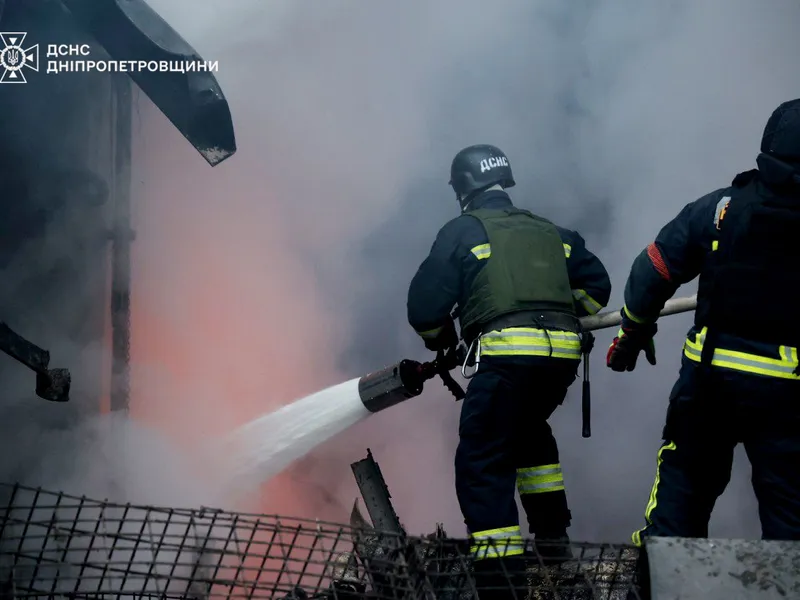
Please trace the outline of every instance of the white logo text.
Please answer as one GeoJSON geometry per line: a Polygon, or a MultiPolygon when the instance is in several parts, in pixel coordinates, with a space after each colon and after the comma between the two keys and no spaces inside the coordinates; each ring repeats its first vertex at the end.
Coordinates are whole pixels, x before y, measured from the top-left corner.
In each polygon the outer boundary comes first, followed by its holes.
{"type": "Polygon", "coordinates": [[[500,156],[502,157],[491,157],[487,159],[482,160],[480,164],[481,173],[499,167],[509,167],[508,161],[506,157],[500,156]]]}

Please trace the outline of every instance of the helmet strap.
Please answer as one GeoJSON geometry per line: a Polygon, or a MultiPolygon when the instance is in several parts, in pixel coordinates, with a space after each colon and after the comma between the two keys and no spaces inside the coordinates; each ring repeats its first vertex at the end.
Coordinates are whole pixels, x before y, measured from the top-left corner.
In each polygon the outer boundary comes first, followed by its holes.
{"type": "Polygon", "coordinates": [[[483,192],[495,190],[501,191],[505,190],[502,184],[493,184],[492,185],[475,190],[464,196],[457,194],[457,196],[461,209],[462,213],[466,212],[474,199],[483,192]]]}

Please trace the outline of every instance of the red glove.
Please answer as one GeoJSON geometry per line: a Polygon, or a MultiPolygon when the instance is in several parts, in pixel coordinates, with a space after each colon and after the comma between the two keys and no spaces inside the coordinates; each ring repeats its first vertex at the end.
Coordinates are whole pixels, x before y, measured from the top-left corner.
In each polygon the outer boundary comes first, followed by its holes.
{"type": "Polygon", "coordinates": [[[652,365],[656,364],[655,348],[653,338],[658,329],[656,323],[646,324],[635,324],[628,322],[623,322],[623,326],[611,343],[606,358],[608,367],[617,372],[634,371],[640,351],[644,351],[647,361],[652,365]]]}

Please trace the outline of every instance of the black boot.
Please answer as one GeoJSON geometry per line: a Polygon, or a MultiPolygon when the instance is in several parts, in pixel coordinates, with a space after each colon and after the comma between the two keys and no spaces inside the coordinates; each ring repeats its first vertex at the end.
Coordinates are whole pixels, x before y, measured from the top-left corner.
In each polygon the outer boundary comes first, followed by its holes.
{"type": "Polygon", "coordinates": [[[554,566],[568,561],[574,558],[568,535],[564,531],[562,532],[547,534],[537,534],[534,542],[534,546],[537,554],[536,561],[541,560],[545,566],[554,566]]]}
{"type": "Polygon", "coordinates": [[[548,566],[563,563],[573,558],[572,550],[569,544],[567,530],[571,523],[571,513],[568,507],[565,491],[547,493],[523,495],[521,500],[527,516],[531,532],[535,537],[534,546],[535,554],[531,559],[531,565],[543,563],[548,566]]]}
{"type": "Polygon", "coordinates": [[[522,555],[509,557],[479,560],[474,562],[474,577],[479,600],[523,600],[527,597],[528,589],[525,559],[522,555]]]}

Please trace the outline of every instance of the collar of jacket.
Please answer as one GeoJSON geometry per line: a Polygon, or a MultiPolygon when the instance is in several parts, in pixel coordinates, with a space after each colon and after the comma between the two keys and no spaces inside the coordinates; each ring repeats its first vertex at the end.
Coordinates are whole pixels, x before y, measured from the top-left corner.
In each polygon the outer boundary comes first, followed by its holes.
{"type": "Polygon", "coordinates": [[[469,208],[465,213],[466,214],[473,210],[482,209],[501,208],[511,206],[512,204],[510,197],[505,191],[499,190],[491,190],[493,191],[484,192],[476,196],[472,201],[469,208]]]}
{"type": "Polygon", "coordinates": [[[773,192],[779,195],[786,195],[794,197],[800,195],[800,165],[794,162],[785,161],[763,153],[757,157],[757,169],[738,174],[732,185],[740,187],[757,178],[763,184],[773,192]]]}

